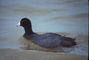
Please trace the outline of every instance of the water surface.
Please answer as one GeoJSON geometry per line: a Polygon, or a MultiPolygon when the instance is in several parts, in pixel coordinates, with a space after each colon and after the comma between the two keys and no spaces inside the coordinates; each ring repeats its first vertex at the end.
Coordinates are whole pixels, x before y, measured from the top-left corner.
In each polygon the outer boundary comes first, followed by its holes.
{"type": "MultiPolygon", "coordinates": [[[[24,17],[26,17],[30,19],[32,23],[32,28],[34,32],[47,33],[47,32],[60,33],[64,33],[73,34],[68,36],[76,37],[82,35],[80,36],[88,36],[88,1],[86,0],[57,0],[28,0],[24,1],[26,0],[0,0],[0,48],[5,48],[20,49],[18,48],[22,45],[20,45],[18,39],[19,41],[19,39],[24,33],[24,29],[21,27],[16,27],[16,24],[24,17]]],[[[84,43],[85,44],[84,46],[86,47],[86,51],[88,51],[87,49],[88,45],[84,43]]],[[[83,51],[86,53],[83,55],[87,55],[87,52],[83,51]]],[[[88,39],[85,39],[85,37],[84,38],[84,41],[88,39]]],[[[80,48],[79,52],[81,50],[80,48]]],[[[81,40],[81,37],[80,38],[81,40]]]]}

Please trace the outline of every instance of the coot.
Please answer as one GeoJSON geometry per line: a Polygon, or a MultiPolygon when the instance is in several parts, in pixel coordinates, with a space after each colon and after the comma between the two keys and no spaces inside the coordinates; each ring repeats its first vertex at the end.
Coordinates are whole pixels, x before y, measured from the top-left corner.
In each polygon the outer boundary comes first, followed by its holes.
{"type": "Polygon", "coordinates": [[[75,39],[69,37],[65,37],[55,33],[48,33],[42,34],[38,34],[34,32],[33,33],[31,21],[27,18],[22,18],[21,21],[16,25],[19,25],[23,27],[25,31],[24,35],[22,36],[25,38],[29,40],[30,40],[36,44],[38,44],[38,45],[43,47],[46,48],[55,48],[59,46],[64,47],[71,47],[75,45],[76,45],[75,39]]]}

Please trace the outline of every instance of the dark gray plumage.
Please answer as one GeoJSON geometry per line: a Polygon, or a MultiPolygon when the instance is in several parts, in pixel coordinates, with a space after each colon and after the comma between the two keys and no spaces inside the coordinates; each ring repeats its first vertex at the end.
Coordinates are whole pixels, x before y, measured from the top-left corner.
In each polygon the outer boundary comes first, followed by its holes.
{"type": "Polygon", "coordinates": [[[75,39],[69,37],[65,37],[58,34],[52,33],[47,33],[39,35],[39,34],[33,32],[32,30],[32,26],[31,21],[27,18],[22,18],[20,22],[20,26],[24,27],[25,32],[23,36],[24,38],[28,39],[41,46],[47,48],[54,48],[59,46],[66,47],[70,47],[76,45],[75,39]]]}

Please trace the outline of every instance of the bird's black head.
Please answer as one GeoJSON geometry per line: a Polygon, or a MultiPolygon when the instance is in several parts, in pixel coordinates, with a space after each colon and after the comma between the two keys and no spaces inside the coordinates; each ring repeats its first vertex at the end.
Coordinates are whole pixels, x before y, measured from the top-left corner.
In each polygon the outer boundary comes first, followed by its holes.
{"type": "Polygon", "coordinates": [[[27,18],[22,18],[20,22],[20,26],[27,27],[27,26],[31,26],[31,21],[27,18]]]}

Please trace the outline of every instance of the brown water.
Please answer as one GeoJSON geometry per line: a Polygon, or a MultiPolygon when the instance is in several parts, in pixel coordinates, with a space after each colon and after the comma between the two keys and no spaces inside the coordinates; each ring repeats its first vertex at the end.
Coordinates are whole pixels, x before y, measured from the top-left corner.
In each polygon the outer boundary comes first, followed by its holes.
{"type": "MultiPolygon", "coordinates": [[[[43,59],[50,59],[57,58],[59,59],[58,55],[59,56],[60,55],[61,58],[60,59],[63,59],[64,56],[66,59],[65,51],[64,53],[63,51],[61,55],[60,53],[62,52],[53,53],[46,52],[42,52],[40,51],[36,53],[37,50],[50,51],[51,51],[51,49],[47,49],[40,47],[37,45],[31,42],[27,43],[29,42],[21,36],[24,34],[24,29],[21,27],[16,27],[16,25],[20,20],[21,18],[26,17],[30,19],[32,23],[33,31],[39,33],[39,34],[44,33],[51,32],[63,35],[67,35],[65,36],[76,38],[76,42],[79,44],[75,47],[67,49],[65,47],[64,50],[69,50],[68,55],[68,57],[72,54],[74,55],[69,59],[72,60],[70,59],[77,57],[78,57],[79,60],[83,59],[86,60],[88,55],[88,1],[86,0],[61,0],[63,1],[57,0],[38,0],[26,0],[28,1],[21,0],[17,1],[19,0],[0,0],[0,54],[0,59],[5,60],[8,58],[8,60],[11,60],[10,57],[14,57],[12,59],[17,57],[18,58],[14,60],[20,60],[20,58],[18,56],[20,56],[22,60],[22,57],[20,55],[23,54],[25,53],[29,55],[30,53],[33,55],[30,58],[32,57],[32,59],[35,60],[35,58],[33,58],[34,57],[34,54],[41,56],[42,53],[43,58],[43,59]],[[18,52],[21,54],[16,56],[15,54],[18,52]],[[6,53],[2,52],[5,51],[6,51],[6,53]],[[45,58],[44,55],[47,55],[45,58]],[[84,57],[82,56],[86,56],[86,58],[84,57]],[[31,50],[31,51],[28,50],[32,49],[31,50]],[[33,51],[34,48],[35,51],[33,51]],[[31,48],[28,47],[30,46],[31,48]],[[3,58],[1,58],[2,57],[3,55],[3,58]],[[31,52],[32,50],[33,52],[31,52]],[[12,53],[16,53],[14,54],[12,53]],[[24,51],[21,51],[22,50],[24,51]]],[[[42,56],[40,59],[40,56],[37,60],[42,59],[42,56]]],[[[39,57],[38,56],[35,56],[35,57],[39,57]]],[[[23,56],[25,55],[21,55],[23,56]]],[[[29,58],[29,56],[27,57],[29,58]]],[[[68,60],[69,58],[67,58],[68,60]]]]}

